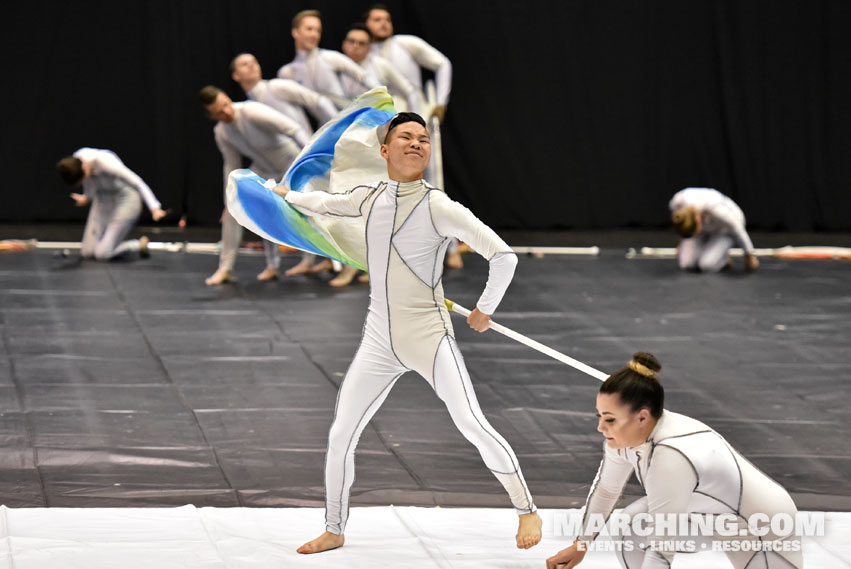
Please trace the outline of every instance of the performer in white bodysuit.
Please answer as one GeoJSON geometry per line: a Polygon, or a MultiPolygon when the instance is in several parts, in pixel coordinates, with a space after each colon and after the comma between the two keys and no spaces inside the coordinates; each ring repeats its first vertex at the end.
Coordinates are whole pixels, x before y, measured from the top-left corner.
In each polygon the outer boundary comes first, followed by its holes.
{"type": "MultiPolygon", "coordinates": [[[[369,31],[365,26],[358,24],[350,27],[342,44],[343,53],[363,68],[368,76],[372,77],[377,84],[386,86],[394,99],[394,105],[398,111],[403,111],[420,106],[419,91],[384,58],[370,53],[371,35],[369,31]]],[[[356,97],[369,89],[367,85],[344,75],[341,79],[346,96],[352,98],[356,97]]]]}
{"type": "MultiPolygon", "coordinates": [[[[213,86],[206,86],[199,94],[199,100],[211,119],[218,121],[214,129],[215,140],[223,158],[224,187],[231,171],[240,168],[243,155],[251,159],[251,170],[265,178],[279,178],[286,170],[308,140],[308,135],[296,122],[270,107],[254,101],[233,103],[225,93],[213,86]]],[[[215,273],[205,281],[209,285],[216,285],[232,280],[232,272],[242,234],[242,228],[225,208],[222,218],[222,242],[219,267],[215,273]]],[[[280,258],[277,244],[264,240],[263,244],[267,263],[266,269],[257,276],[258,280],[267,281],[277,278],[280,258]]]]}
{"type": "MultiPolygon", "coordinates": [[[[664,391],[656,376],[661,366],[651,354],[639,352],[628,365],[610,376],[602,386],[597,398],[598,429],[606,439],[603,459],[590,491],[583,515],[582,530],[575,543],[547,560],[547,569],[571,569],[581,562],[589,545],[598,536],[591,518],[608,519],[633,472],[648,495],[626,507],[622,513],[632,522],[638,514],[644,517],[650,534],[643,537],[635,535],[612,538],[625,540],[617,554],[622,566],[628,569],[669,569],[676,551],[676,542],[694,540],[697,552],[703,550],[696,543],[703,543],[711,550],[712,541],[739,541],[739,545],[731,543],[727,557],[735,569],[799,569],[804,565],[798,536],[774,534],[769,522],[774,515],[782,515],[793,521],[798,510],[786,490],[758,469],[733,448],[724,438],[702,422],[664,409],[664,391]],[[696,526],[679,514],[698,514],[725,515],[731,519],[721,535],[701,536],[696,526]],[[755,514],[763,516],[757,528],[749,528],[748,522],[755,514]],[[664,527],[671,516],[687,527],[664,527]]],[[[710,526],[717,532],[718,523],[710,526]]]]}
{"type": "Polygon", "coordinates": [[[266,80],[262,79],[262,70],[255,56],[249,53],[241,53],[231,61],[232,79],[240,85],[249,99],[268,105],[299,123],[303,130],[310,135],[313,131],[305,111],[309,112],[320,125],[336,114],[337,110],[331,100],[291,79],[276,79],[266,80]]]}
{"type": "MultiPolygon", "coordinates": [[[[315,10],[306,10],[297,13],[292,22],[292,35],[295,44],[296,56],[293,61],[281,67],[277,74],[278,78],[295,80],[302,85],[330,98],[338,109],[342,109],[350,100],[345,94],[340,79],[340,75],[347,75],[357,81],[365,83],[370,89],[379,86],[373,79],[367,76],[362,68],[340,52],[324,49],[318,47],[321,38],[322,26],[320,13],[315,10]]],[[[332,118],[328,116],[322,122],[332,118]]]]}
{"type": "MultiPolygon", "coordinates": [[[[320,125],[336,114],[337,110],[331,100],[323,96],[291,79],[279,79],[263,80],[260,65],[252,54],[245,53],[239,55],[231,62],[232,78],[242,87],[249,99],[268,105],[297,122],[308,135],[313,132],[305,110],[306,108],[320,125]]],[[[293,276],[311,272],[315,261],[315,255],[304,252],[298,264],[284,272],[286,276],[293,276]]],[[[332,285],[337,284],[332,280],[332,285]]],[[[320,268],[324,269],[324,263],[320,268]]]]}
{"type": "Polygon", "coordinates": [[[491,263],[487,285],[467,323],[476,330],[484,331],[511,280],[517,260],[512,250],[471,212],[425,182],[421,177],[430,157],[429,136],[421,116],[403,112],[391,121],[380,152],[388,163],[389,181],[358,187],[346,194],[289,192],[284,186],[275,189],[290,203],[306,215],[362,216],[366,221],[367,264],[371,275],[370,303],[360,345],[340,387],[326,458],[326,533],[299,548],[299,553],[314,553],[341,546],[348,516],[349,492],[354,479],[354,450],[360,434],[403,372],[414,370],[426,379],[445,404],[461,433],[477,447],[486,465],[506,489],[520,517],[517,547],[529,548],[539,542],[541,523],[513,450],[484,417],[455,339],[450,318],[445,306],[441,280],[443,259],[450,237],[457,236],[468,242],[491,263]]]}
{"type": "Polygon", "coordinates": [[[452,66],[448,58],[421,38],[411,35],[394,35],[392,19],[388,10],[380,5],[373,5],[365,15],[365,23],[372,35],[374,42],[371,47],[371,51],[389,61],[420,93],[420,107],[409,109],[414,112],[421,113],[425,98],[422,94],[423,88],[421,66],[435,72],[436,102],[437,106],[432,111],[442,123],[451,90],[452,76],[452,66]]]}
{"type": "MultiPolygon", "coordinates": [[[[351,100],[346,95],[341,82],[341,76],[349,76],[354,80],[365,84],[369,88],[377,87],[378,83],[353,61],[340,52],[319,48],[322,31],[321,13],[316,10],[305,10],[296,14],[292,21],[291,33],[294,40],[296,55],[295,59],[278,70],[278,78],[291,79],[306,87],[331,99],[339,111],[351,100]]],[[[292,275],[323,271],[331,268],[331,261],[325,260],[314,266],[312,256],[305,256],[300,263],[287,272],[292,275]]],[[[358,271],[354,267],[344,266],[339,275],[328,283],[334,286],[344,286],[350,283],[358,271]]],[[[332,118],[333,115],[322,117],[321,124],[332,118]]]]}
{"type": "Polygon", "coordinates": [[[668,204],[675,228],[683,238],[679,245],[678,252],[679,265],[682,270],[697,269],[703,272],[718,272],[727,265],[729,250],[737,244],[745,250],[746,266],[750,271],[756,269],[759,264],[757,257],[753,254],[753,245],[745,227],[745,217],[742,211],[733,200],[714,189],[706,188],[685,188],[675,194],[668,204]]]}
{"type": "Polygon", "coordinates": [[[154,221],[162,220],[166,213],[150,188],[140,177],[126,166],[113,151],[85,147],[79,149],[71,156],[57,162],[57,168],[64,181],[73,186],[82,183],[84,194],[74,193],[70,194],[77,206],[82,207],[91,204],[81,246],[81,256],[102,260],[109,260],[134,252],[139,252],[143,255],[147,254],[147,239],[122,241],[132,228],[140,214],[143,200],[151,212],[154,221]]]}

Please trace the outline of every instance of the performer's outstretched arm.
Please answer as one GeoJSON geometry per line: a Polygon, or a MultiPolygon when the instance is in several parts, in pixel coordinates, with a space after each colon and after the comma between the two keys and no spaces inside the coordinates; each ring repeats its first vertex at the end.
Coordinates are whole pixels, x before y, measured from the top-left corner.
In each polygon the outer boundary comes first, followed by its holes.
{"type": "Polygon", "coordinates": [[[362,215],[362,205],[377,188],[366,186],[359,186],[347,193],[335,194],[323,191],[301,192],[292,191],[284,186],[279,186],[272,190],[284,197],[287,202],[305,215],[309,216],[318,215],[329,215],[351,217],[358,217],[362,215]]]}

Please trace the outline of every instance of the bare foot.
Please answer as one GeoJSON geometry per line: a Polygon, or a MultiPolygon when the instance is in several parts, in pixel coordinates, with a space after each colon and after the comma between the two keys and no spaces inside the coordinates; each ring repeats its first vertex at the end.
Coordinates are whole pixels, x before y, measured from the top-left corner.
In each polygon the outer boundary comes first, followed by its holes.
{"type": "Polygon", "coordinates": [[[338,276],[333,279],[329,281],[329,285],[333,287],[341,287],[346,286],[351,283],[359,270],[355,268],[347,265],[345,265],[338,275],[338,276]]]}
{"type": "Polygon", "coordinates": [[[314,274],[332,270],[333,266],[331,260],[326,258],[315,265],[311,267],[310,272],[314,274]]]}
{"type": "Polygon", "coordinates": [[[150,238],[146,236],[139,237],[139,254],[141,258],[150,258],[150,252],[148,247],[150,242],[150,238]]]}
{"type": "Polygon", "coordinates": [[[279,276],[278,270],[270,267],[267,267],[256,277],[258,281],[265,282],[276,280],[279,276]]]}
{"type": "Polygon", "coordinates": [[[370,278],[369,273],[365,272],[364,273],[360,275],[357,279],[359,283],[363,283],[365,284],[370,282],[370,278]]]}
{"type": "Polygon", "coordinates": [[[230,271],[225,269],[218,269],[216,272],[205,280],[205,283],[210,286],[231,282],[233,279],[232,275],[230,271]]]}
{"type": "Polygon", "coordinates": [[[463,268],[463,261],[459,252],[455,251],[447,254],[446,259],[446,264],[449,268],[454,269],[459,269],[463,268]]]}
{"type": "Polygon", "coordinates": [[[304,544],[296,550],[301,554],[313,554],[341,547],[344,543],[344,536],[331,533],[326,531],[317,538],[304,544]]]}
{"type": "Polygon", "coordinates": [[[311,261],[307,260],[302,260],[296,265],[285,271],[285,276],[293,276],[307,274],[311,273],[311,261]]]}
{"type": "Polygon", "coordinates": [[[519,525],[516,539],[517,547],[521,549],[528,549],[538,544],[542,537],[542,520],[536,511],[532,513],[519,515],[519,525]]]}

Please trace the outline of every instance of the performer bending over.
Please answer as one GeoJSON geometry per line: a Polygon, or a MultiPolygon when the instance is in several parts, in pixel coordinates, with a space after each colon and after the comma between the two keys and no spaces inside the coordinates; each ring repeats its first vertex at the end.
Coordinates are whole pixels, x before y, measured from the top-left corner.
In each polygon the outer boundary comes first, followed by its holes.
{"type": "Polygon", "coordinates": [[[413,113],[400,113],[389,124],[379,152],[387,161],[388,181],[357,187],[345,194],[291,192],[282,186],[275,189],[290,203],[306,215],[362,216],[366,221],[367,264],[371,277],[370,303],[360,345],[340,387],[327,450],[325,475],[326,497],[326,532],[297,549],[301,553],[315,553],[342,546],[349,508],[349,492],[354,479],[354,449],[364,428],[383,402],[397,379],[411,369],[425,378],[444,403],[460,432],[476,446],[486,465],[505,488],[520,517],[516,545],[526,549],[540,542],[541,522],[516,457],[508,443],[493,428],[482,413],[454,335],[441,284],[443,260],[450,238],[457,235],[490,261],[488,283],[468,321],[473,330],[484,331],[511,280],[517,260],[510,248],[472,213],[423,181],[422,175],[430,158],[430,139],[422,117],[413,113]]]}
{"type": "Polygon", "coordinates": [[[57,170],[67,185],[74,186],[82,183],[83,194],[72,193],[71,197],[78,207],[91,206],[84,232],[81,250],[82,256],[102,260],[109,260],[137,251],[143,256],[147,255],[147,236],[137,240],[122,241],[132,228],[141,212],[143,198],[155,222],[165,217],[166,213],[150,188],[138,175],[125,166],[117,155],[109,150],[84,147],[76,151],[72,156],[64,158],[57,163],[57,170]]]}
{"type": "MultiPolygon", "coordinates": [[[[241,167],[242,155],[251,159],[251,170],[265,178],[279,178],[289,166],[308,139],[307,133],[294,121],[269,106],[254,101],[234,102],[221,90],[213,86],[206,86],[199,92],[199,101],[211,119],[217,121],[214,131],[215,140],[223,158],[224,187],[226,187],[230,172],[241,167]]],[[[225,208],[222,217],[222,241],[219,268],[205,282],[209,285],[218,285],[232,280],[232,272],[242,234],[242,227],[225,208]]],[[[277,278],[280,258],[277,244],[264,240],[263,244],[267,263],[266,269],[256,277],[261,281],[269,281],[277,278]]]]}
{"type": "Polygon", "coordinates": [[[755,270],[760,263],[753,253],[753,245],[745,227],[745,217],[742,211],[734,201],[714,189],[706,188],[687,188],[675,193],[669,204],[669,208],[672,213],[672,221],[676,230],[683,238],[678,247],[679,267],[684,270],[697,269],[703,272],[718,272],[729,264],[728,252],[736,243],[744,249],[746,258],[746,266],[748,270],[755,270]]]}
{"type": "MultiPolygon", "coordinates": [[[[598,431],[605,437],[604,456],[585,506],[581,533],[573,544],[547,560],[547,569],[571,569],[582,561],[589,545],[597,536],[592,518],[607,520],[633,471],[648,495],[626,507],[622,513],[632,522],[638,514],[646,520],[647,537],[628,535],[617,554],[625,569],[667,569],[671,566],[677,542],[700,539],[702,527],[692,526],[696,520],[679,514],[726,515],[730,517],[729,535],[706,536],[702,539],[748,542],[746,548],[730,542],[724,549],[734,568],[790,569],[803,567],[803,558],[794,535],[782,536],[773,533],[774,524],[768,525],[773,515],[784,515],[794,519],[797,512],[794,502],[784,488],[764,474],[740,454],[720,435],[699,421],[664,409],[664,390],[656,375],[662,367],[653,355],[641,352],[635,354],[627,366],[611,375],[603,384],[597,396],[598,431]],[[671,518],[688,527],[661,527],[654,524],[655,520],[671,518]],[[761,527],[749,529],[748,521],[755,513],[761,516],[761,527]]],[[[719,527],[717,520],[710,528],[719,527]]]]}

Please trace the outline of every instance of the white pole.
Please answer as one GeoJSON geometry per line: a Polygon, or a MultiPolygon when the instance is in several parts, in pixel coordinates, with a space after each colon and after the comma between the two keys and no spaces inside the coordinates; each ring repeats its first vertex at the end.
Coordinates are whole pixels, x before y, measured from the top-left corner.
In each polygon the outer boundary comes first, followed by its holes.
{"type": "MultiPolygon", "coordinates": [[[[609,377],[609,375],[586,364],[553,349],[495,322],[491,321],[489,328],[568,365],[599,380],[604,381],[609,377]]],[[[470,315],[471,311],[447,299],[445,301],[447,308],[451,311],[466,317],[470,315]]]]}

